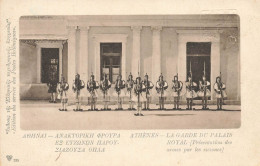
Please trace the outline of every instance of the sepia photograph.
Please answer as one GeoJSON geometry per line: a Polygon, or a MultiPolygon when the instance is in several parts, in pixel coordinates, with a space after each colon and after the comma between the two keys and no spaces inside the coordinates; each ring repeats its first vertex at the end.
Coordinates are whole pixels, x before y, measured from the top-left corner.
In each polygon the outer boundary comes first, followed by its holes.
{"type": "Polygon", "coordinates": [[[182,129],[232,129],[241,127],[241,96],[240,65],[240,19],[238,15],[230,14],[202,14],[199,15],[49,15],[21,16],[19,20],[19,54],[20,120],[20,126],[22,130],[129,130],[182,129]]]}

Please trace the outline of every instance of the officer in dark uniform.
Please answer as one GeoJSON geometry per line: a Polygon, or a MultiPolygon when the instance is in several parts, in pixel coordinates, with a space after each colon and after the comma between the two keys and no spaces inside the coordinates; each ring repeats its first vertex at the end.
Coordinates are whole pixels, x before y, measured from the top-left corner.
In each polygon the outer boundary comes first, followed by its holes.
{"type": "Polygon", "coordinates": [[[49,81],[47,84],[47,85],[49,89],[48,88],[48,93],[52,94],[51,95],[51,98],[49,102],[52,103],[56,103],[56,97],[57,89],[57,85],[58,81],[56,77],[56,74],[53,70],[50,74],[49,81]]]}

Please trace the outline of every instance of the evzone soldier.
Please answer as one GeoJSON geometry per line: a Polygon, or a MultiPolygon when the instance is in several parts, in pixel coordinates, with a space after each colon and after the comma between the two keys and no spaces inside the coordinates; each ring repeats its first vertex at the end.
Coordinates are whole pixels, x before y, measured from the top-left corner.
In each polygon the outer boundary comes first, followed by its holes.
{"type": "Polygon", "coordinates": [[[179,107],[179,103],[181,94],[181,91],[183,87],[183,83],[182,82],[178,80],[178,74],[174,76],[174,80],[172,81],[173,83],[172,90],[173,88],[174,105],[174,106],[173,110],[180,109],[179,107]]]}
{"type": "Polygon", "coordinates": [[[142,109],[141,106],[142,108],[141,104],[142,96],[142,92],[145,91],[145,87],[142,81],[140,76],[139,75],[136,79],[135,84],[134,91],[137,98],[137,114],[136,112],[135,116],[143,116],[143,114],[141,112],[142,109]]]}
{"type": "Polygon", "coordinates": [[[145,91],[145,98],[146,100],[144,102],[144,109],[142,110],[147,110],[151,109],[149,107],[150,99],[151,101],[150,91],[154,86],[152,82],[148,80],[150,79],[147,79],[150,77],[146,74],[144,78],[143,85],[144,83],[145,91]]]}
{"type": "Polygon", "coordinates": [[[99,87],[99,84],[96,80],[95,82],[95,78],[92,72],[90,79],[87,83],[87,89],[89,92],[90,93],[90,97],[88,99],[89,102],[91,107],[89,110],[99,110],[97,109],[96,108],[96,104],[97,98],[96,91],[99,87]]]}
{"type": "Polygon", "coordinates": [[[214,89],[216,94],[217,102],[217,110],[222,110],[222,106],[224,102],[224,98],[228,97],[227,96],[226,92],[225,91],[226,87],[224,83],[222,82],[221,78],[221,74],[220,72],[220,76],[216,77],[216,81],[214,85],[214,89]]]}
{"type": "Polygon", "coordinates": [[[100,109],[103,110],[110,110],[112,109],[108,108],[108,104],[109,100],[108,91],[111,87],[111,82],[107,79],[107,75],[105,73],[103,79],[100,84],[100,88],[103,94],[104,109],[100,109]]]}
{"type": "Polygon", "coordinates": [[[60,100],[61,98],[61,102],[62,108],[58,110],[62,111],[67,111],[66,105],[67,105],[68,100],[67,96],[67,92],[69,88],[69,84],[66,82],[64,77],[62,75],[61,80],[62,81],[58,83],[57,87],[59,95],[60,100]]]}
{"type": "Polygon", "coordinates": [[[207,107],[207,102],[209,96],[210,98],[210,94],[211,94],[209,89],[207,88],[210,86],[210,82],[209,82],[206,80],[205,71],[204,74],[202,77],[202,81],[199,81],[199,89],[198,96],[202,98],[202,110],[206,110],[210,108],[207,107]]]}
{"type": "Polygon", "coordinates": [[[125,87],[125,82],[126,81],[122,80],[122,76],[120,75],[118,75],[115,85],[115,89],[118,97],[118,108],[115,110],[123,110],[122,105],[122,99],[121,95],[122,93],[122,89],[126,88],[125,87]]]}
{"type": "Polygon", "coordinates": [[[126,82],[126,87],[127,91],[129,94],[129,98],[130,98],[129,102],[129,106],[128,110],[135,110],[135,108],[133,108],[133,93],[132,93],[135,82],[134,82],[132,74],[130,73],[129,77],[128,75],[128,80],[126,82]]]}
{"type": "Polygon", "coordinates": [[[164,102],[166,97],[165,96],[165,91],[168,87],[168,86],[167,82],[163,80],[163,76],[162,73],[159,77],[159,79],[156,83],[156,90],[159,95],[159,108],[157,109],[161,110],[165,110],[164,106],[164,102]]]}
{"type": "Polygon", "coordinates": [[[56,77],[54,76],[56,76],[54,72],[53,71],[50,73],[50,77],[49,77],[50,79],[48,83],[47,84],[47,85],[49,89],[48,88],[48,93],[52,94],[51,95],[51,99],[48,101],[51,103],[56,103],[56,98],[57,88],[57,84],[58,82],[56,77]]]}
{"type": "Polygon", "coordinates": [[[186,94],[187,106],[186,110],[192,110],[193,103],[193,99],[197,97],[198,96],[196,92],[194,90],[197,86],[197,84],[196,83],[192,81],[192,74],[191,71],[189,76],[188,74],[188,79],[185,83],[186,87],[186,94]]]}
{"type": "Polygon", "coordinates": [[[75,75],[75,79],[73,85],[73,87],[72,88],[76,96],[76,109],[72,109],[75,111],[84,111],[79,107],[81,107],[80,98],[80,94],[81,88],[82,90],[85,86],[85,85],[84,81],[80,79],[80,75],[78,74],[75,75]]]}

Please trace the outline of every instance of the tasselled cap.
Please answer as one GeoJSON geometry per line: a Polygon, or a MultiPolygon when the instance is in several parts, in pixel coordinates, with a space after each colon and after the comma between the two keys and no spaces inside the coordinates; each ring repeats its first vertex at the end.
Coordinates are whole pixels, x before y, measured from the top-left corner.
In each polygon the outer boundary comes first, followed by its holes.
{"type": "Polygon", "coordinates": [[[93,72],[91,72],[91,77],[94,78],[93,72]]]}

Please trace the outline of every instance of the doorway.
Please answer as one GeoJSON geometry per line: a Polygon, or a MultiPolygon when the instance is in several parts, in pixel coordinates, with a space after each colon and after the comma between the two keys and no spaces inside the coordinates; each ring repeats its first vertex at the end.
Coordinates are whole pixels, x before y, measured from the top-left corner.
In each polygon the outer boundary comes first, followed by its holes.
{"type": "Polygon", "coordinates": [[[59,79],[59,48],[42,48],[41,51],[41,82],[44,83],[49,83],[51,79],[54,79],[57,83],[59,79]]]}
{"type": "MultiPolygon", "coordinates": [[[[206,76],[206,80],[210,82],[211,84],[211,43],[209,42],[188,42],[186,46],[186,54],[187,56],[186,67],[187,74],[186,78],[187,80],[188,73],[192,72],[192,77],[193,81],[199,84],[199,81],[202,80],[202,77],[205,69],[206,76]]],[[[208,88],[211,89],[211,86],[208,88]]]]}

